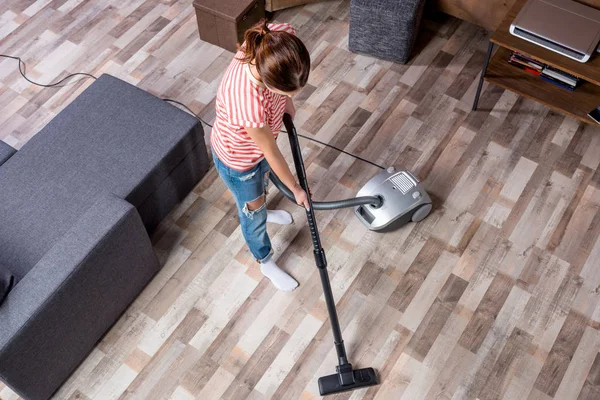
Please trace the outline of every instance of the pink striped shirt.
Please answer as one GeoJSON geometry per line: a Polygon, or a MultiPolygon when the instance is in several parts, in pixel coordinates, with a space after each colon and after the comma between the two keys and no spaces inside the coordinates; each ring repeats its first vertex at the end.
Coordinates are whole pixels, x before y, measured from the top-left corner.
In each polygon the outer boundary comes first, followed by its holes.
{"type": "MultiPolygon", "coordinates": [[[[217,157],[227,166],[238,171],[248,171],[264,159],[264,155],[247,133],[245,127],[260,128],[268,125],[276,139],[281,128],[286,102],[286,97],[269,90],[251,74],[248,64],[242,62],[237,59],[243,57],[243,52],[239,50],[227,69],[219,86],[216,99],[216,116],[211,135],[211,146],[217,157]]],[[[295,29],[288,24],[269,24],[269,29],[273,31],[285,31],[295,35],[295,29]]]]}

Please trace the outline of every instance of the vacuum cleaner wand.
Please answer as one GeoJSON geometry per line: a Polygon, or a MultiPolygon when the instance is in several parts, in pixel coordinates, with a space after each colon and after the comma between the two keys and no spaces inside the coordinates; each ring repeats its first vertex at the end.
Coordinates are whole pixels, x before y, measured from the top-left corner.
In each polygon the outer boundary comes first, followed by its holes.
{"type": "Polygon", "coordinates": [[[297,175],[302,189],[307,193],[310,209],[306,213],[313,243],[315,261],[319,271],[325,299],[328,311],[338,359],[337,373],[319,378],[318,382],[320,394],[327,395],[356,389],[378,384],[374,368],[354,369],[348,361],[342,336],[330,282],[327,270],[327,260],[320,240],[311,197],[297,134],[290,115],[285,113],[283,121],[287,130],[297,175]]]}

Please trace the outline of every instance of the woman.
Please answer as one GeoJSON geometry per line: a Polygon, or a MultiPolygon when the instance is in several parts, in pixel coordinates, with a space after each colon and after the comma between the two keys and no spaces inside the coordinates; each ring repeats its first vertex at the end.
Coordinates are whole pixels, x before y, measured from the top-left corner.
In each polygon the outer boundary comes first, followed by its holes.
{"type": "Polygon", "coordinates": [[[284,113],[288,113],[293,117],[295,113],[292,97],[306,85],[310,69],[310,56],[304,44],[295,35],[294,29],[288,24],[269,24],[264,20],[246,32],[245,41],[226,71],[218,90],[216,102],[216,117],[211,136],[211,145],[215,164],[219,174],[235,198],[243,234],[251,253],[260,264],[261,272],[281,291],[292,291],[298,286],[298,282],[278,267],[272,258],[273,252],[265,223],[292,224],[292,216],[284,210],[266,210],[266,190],[270,168],[293,192],[297,203],[308,209],[309,205],[307,196],[293,176],[275,141],[281,128],[284,113]]]}

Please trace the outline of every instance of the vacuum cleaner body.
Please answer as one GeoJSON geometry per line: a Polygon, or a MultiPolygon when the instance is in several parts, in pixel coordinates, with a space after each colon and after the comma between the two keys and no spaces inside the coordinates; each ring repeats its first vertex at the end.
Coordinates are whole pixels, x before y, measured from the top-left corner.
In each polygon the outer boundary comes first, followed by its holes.
{"type": "Polygon", "coordinates": [[[396,171],[393,166],[382,171],[369,180],[360,190],[356,196],[374,196],[379,197],[383,200],[380,206],[368,204],[355,207],[355,214],[368,229],[376,231],[389,231],[394,230],[410,222],[418,222],[422,220],[432,211],[432,201],[423,186],[413,174],[406,170],[396,171]]]}

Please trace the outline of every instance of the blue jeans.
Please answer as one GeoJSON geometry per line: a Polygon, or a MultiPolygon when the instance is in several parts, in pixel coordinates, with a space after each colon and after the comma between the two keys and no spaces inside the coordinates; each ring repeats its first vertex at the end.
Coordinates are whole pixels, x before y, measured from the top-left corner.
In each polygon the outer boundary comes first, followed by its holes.
{"type": "Polygon", "coordinates": [[[271,258],[273,253],[271,243],[267,233],[266,224],[267,219],[266,196],[265,197],[265,202],[260,208],[250,211],[247,204],[265,195],[268,184],[270,167],[266,159],[262,161],[249,171],[240,172],[228,167],[213,153],[213,158],[215,166],[220,176],[228,188],[232,193],[237,205],[239,218],[242,232],[251,253],[257,261],[263,263],[267,261],[271,258]]]}

